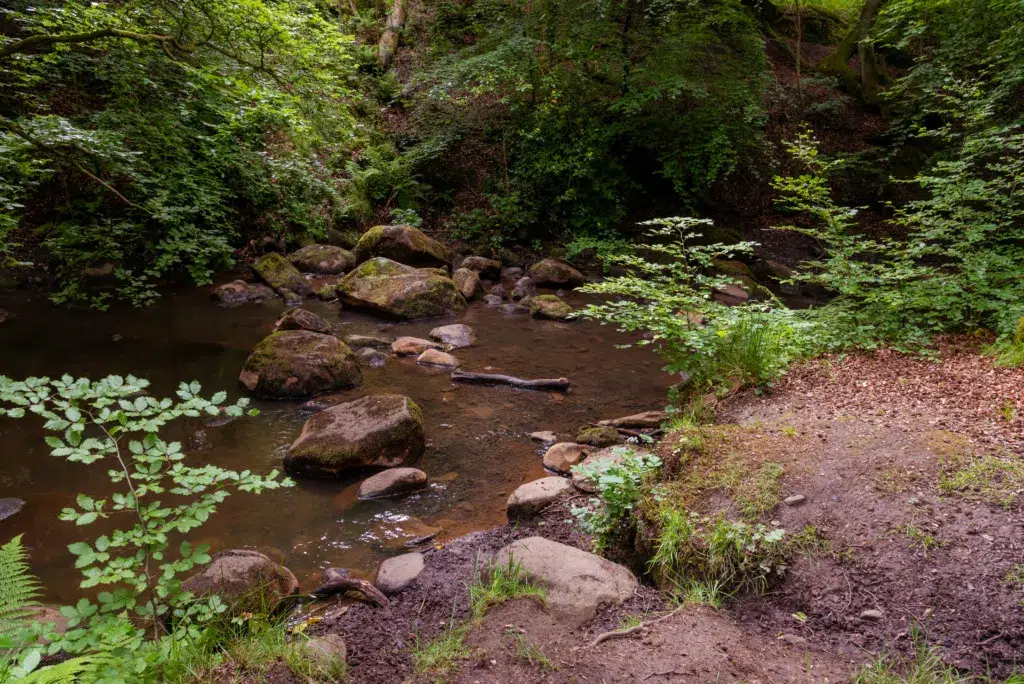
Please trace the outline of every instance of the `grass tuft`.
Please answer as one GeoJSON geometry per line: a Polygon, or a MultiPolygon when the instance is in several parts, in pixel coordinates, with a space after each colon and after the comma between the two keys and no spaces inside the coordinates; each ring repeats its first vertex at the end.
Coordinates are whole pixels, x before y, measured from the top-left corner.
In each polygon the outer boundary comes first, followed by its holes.
{"type": "MultiPolygon", "coordinates": [[[[929,645],[920,630],[915,627],[912,631],[914,657],[910,659],[900,658],[885,653],[872,663],[863,667],[853,679],[853,684],[996,684],[1000,681],[986,676],[962,675],[955,669],[942,662],[941,652],[929,645]]],[[[1024,674],[1014,674],[1008,680],[1002,680],[1002,684],[1024,684],[1024,674]]]]}
{"type": "Polygon", "coordinates": [[[527,639],[524,634],[512,628],[505,631],[512,653],[512,658],[521,663],[531,665],[550,672],[555,672],[559,668],[551,659],[547,657],[537,645],[527,639]]]}
{"type": "Polygon", "coordinates": [[[414,670],[419,674],[429,677],[436,682],[447,681],[458,673],[462,661],[470,657],[471,653],[465,642],[468,631],[466,627],[456,627],[453,621],[439,637],[430,641],[423,641],[418,637],[414,640],[411,652],[414,670]]]}
{"type": "Polygon", "coordinates": [[[480,620],[490,608],[517,598],[530,598],[544,605],[547,595],[546,589],[529,582],[521,567],[521,563],[510,558],[507,564],[501,565],[489,564],[484,572],[479,572],[469,590],[471,613],[474,620],[480,620]]]}

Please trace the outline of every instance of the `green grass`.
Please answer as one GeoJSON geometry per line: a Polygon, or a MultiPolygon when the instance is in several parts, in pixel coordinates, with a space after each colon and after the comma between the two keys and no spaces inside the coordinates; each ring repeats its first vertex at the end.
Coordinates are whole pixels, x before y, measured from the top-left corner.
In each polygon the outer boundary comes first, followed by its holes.
{"type": "Polygon", "coordinates": [[[506,630],[506,636],[511,649],[513,658],[521,663],[530,665],[551,672],[558,670],[557,665],[547,657],[537,645],[530,641],[521,633],[513,628],[506,630]]]}
{"type": "MultiPolygon", "coordinates": [[[[853,19],[859,11],[863,4],[863,0],[800,0],[801,7],[812,7],[820,9],[842,16],[847,19],[853,19]]],[[[793,7],[795,3],[789,0],[773,0],[774,4],[784,9],[793,7]]]]}
{"type": "Polygon", "coordinates": [[[547,596],[546,589],[529,582],[521,568],[521,563],[510,558],[506,565],[490,565],[482,572],[478,572],[473,584],[469,588],[469,594],[471,613],[474,620],[480,620],[490,608],[517,598],[529,598],[537,601],[543,605],[547,596]]]}
{"type": "Polygon", "coordinates": [[[946,545],[947,541],[939,539],[919,528],[912,522],[896,530],[910,540],[912,546],[920,548],[926,552],[946,545]]]}
{"type": "Polygon", "coordinates": [[[885,653],[872,663],[862,668],[853,679],[854,684],[1024,684],[1024,675],[1016,674],[1005,680],[997,680],[986,676],[964,675],[942,662],[941,653],[935,648],[928,645],[922,634],[915,628],[912,632],[914,651],[914,657],[910,659],[899,658],[885,653]]]}
{"type": "Polygon", "coordinates": [[[1014,507],[1018,499],[1018,492],[1024,490],[1024,461],[1009,454],[1003,456],[988,454],[977,457],[968,452],[962,452],[950,458],[946,470],[940,477],[939,487],[942,492],[948,494],[956,494],[965,498],[984,501],[1008,509],[1014,507]]]}
{"type": "Polygon", "coordinates": [[[298,678],[307,683],[324,683],[344,681],[347,677],[347,667],[343,660],[315,654],[305,648],[308,637],[301,635],[290,635],[284,620],[269,621],[257,618],[238,625],[225,620],[216,622],[205,629],[199,638],[178,645],[172,652],[163,672],[163,681],[167,684],[187,684],[224,681],[218,669],[228,666],[244,678],[260,680],[283,661],[298,678]]]}
{"type": "Polygon", "coordinates": [[[1003,579],[1004,583],[1018,591],[1024,591],[1024,563],[1020,563],[1012,566],[1003,579]]]}
{"type": "Polygon", "coordinates": [[[430,641],[424,641],[417,637],[412,644],[411,655],[415,673],[428,677],[435,682],[446,682],[457,674],[461,666],[461,662],[471,656],[471,650],[464,644],[468,631],[466,627],[458,627],[452,622],[440,636],[430,641]]]}
{"type": "Polygon", "coordinates": [[[734,491],[734,501],[745,520],[756,520],[761,518],[776,507],[781,497],[781,488],[779,482],[784,470],[780,464],[768,462],[764,464],[749,478],[736,487],[734,491]]]}
{"type": "Polygon", "coordinates": [[[854,551],[851,547],[840,552],[828,537],[814,525],[808,524],[799,532],[790,537],[790,547],[793,552],[812,558],[830,558],[838,563],[853,561],[854,551]]]}

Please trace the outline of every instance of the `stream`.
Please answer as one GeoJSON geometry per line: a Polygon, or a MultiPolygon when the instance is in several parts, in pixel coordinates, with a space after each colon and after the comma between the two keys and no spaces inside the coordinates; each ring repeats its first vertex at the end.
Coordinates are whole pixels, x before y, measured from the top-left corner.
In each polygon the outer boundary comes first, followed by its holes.
{"type": "MultiPolygon", "coordinates": [[[[574,384],[566,394],[451,383],[448,371],[417,365],[413,357],[391,357],[383,368],[363,368],[364,385],[344,393],[346,399],[384,392],[407,394],[423,408],[428,450],[418,465],[431,479],[425,491],[399,499],[358,501],[355,493],[363,474],[336,481],[298,480],[295,487],[256,496],[234,493],[192,539],[217,549],[255,548],[290,567],[306,590],[315,585],[323,567],[346,567],[369,578],[383,559],[409,551],[405,543],[439,528],[438,541],[505,523],[505,500],[518,485],[546,475],[540,463],[545,446],[529,438],[532,431],[551,430],[567,440],[588,422],[663,407],[670,379],[649,347],[617,348],[633,339],[589,320],[564,323],[505,315],[476,301],[461,318],[395,324],[352,312],[338,312],[338,304],[307,300],[302,306],[341,325],[340,334],[426,335],[434,326],[463,321],[476,331],[478,345],[453,351],[465,370],[504,373],[525,377],[568,377],[574,384]]],[[[285,305],[278,300],[226,309],[213,305],[207,289],[194,289],[164,296],[150,309],[117,308],[105,313],[53,307],[44,293],[0,297],[11,318],[0,327],[0,374],[19,379],[33,375],[59,376],[65,373],[97,379],[112,373],[149,378],[154,396],[171,396],[180,381],[199,380],[205,397],[225,388],[231,398],[244,395],[237,376],[252,347],[270,331],[285,305]]],[[[0,541],[23,533],[33,570],[42,580],[49,601],[72,603],[82,592],[67,544],[101,534],[98,525],[83,529],[57,519],[80,491],[95,496],[112,492],[104,467],[91,467],[50,457],[39,420],[0,420],[0,496],[25,499],[25,509],[0,523],[0,541]]],[[[195,421],[180,423],[167,436],[183,441],[191,462],[210,462],[230,469],[265,472],[281,466],[282,457],[311,412],[301,402],[253,400],[261,415],[214,426],[195,421]]],[[[576,308],[594,300],[571,291],[564,299],[576,308]]]]}

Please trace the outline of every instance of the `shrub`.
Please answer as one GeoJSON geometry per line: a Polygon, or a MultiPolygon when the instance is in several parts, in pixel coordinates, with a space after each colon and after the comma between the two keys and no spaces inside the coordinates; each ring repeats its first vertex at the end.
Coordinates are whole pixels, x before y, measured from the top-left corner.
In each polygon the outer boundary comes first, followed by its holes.
{"type": "Polygon", "coordinates": [[[641,502],[643,494],[642,485],[647,478],[660,468],[661,462],[657,456],[646,454],[638,455],[623,447],[619,449],[622,456],[621,463],[601,459],[593,464],[583,464],[572,467],[573,473],[595,483],[597,488],[597,498],[590,499],[590,507],[574,507],[571,512],[579,521],[584,532],[594,537],[594,551],[601,552],[610,549],[615,541],[630,538],[637,525],[633,517],[634,508],[641,502]]]}

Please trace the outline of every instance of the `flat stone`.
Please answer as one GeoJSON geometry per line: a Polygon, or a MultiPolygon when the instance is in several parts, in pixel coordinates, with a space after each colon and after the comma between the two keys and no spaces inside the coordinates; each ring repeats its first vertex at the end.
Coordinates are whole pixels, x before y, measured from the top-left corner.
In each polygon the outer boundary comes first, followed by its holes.
{"type": "Polygon", "coordinates": [[[275,330],[305,330],[322,334],[329,335],[334,333],[334,327],[325,319],[305,309],[299,308],[295,308],[288,311],[281,316],[275,324],[275,330]]]}
{"type": "Polygon", "coordinates": [[[616,428],[604,426],[605,427],[585,427],[580,429],[575,440],[579,443],[601,448],[611,446],[620,443],[622,439],[616,428]]]}
{"type": "Polygon", "coordinates": [[[323,669],[329,668],[335,663],[345,663],[347,655],[347,648],[343,637],[335,633],[330,633],[310,639],[303,644],[303,649],[310,659],[319,667],[323,669]]]}
{"type": "Polygon", "coordinates": [[[412,337],[400,337],[393,342],[391,346],[392,352],[398,355],[419,355],[428,349],[440,349],[440,344],[425,339],[412,337]]]}
{"type": "Polygon", "coordinates": [[[375,585],[385,594],[397,594],[409,587],[418,577],[425,567],[424,558],[421,553],[409,553],[388,559],[381,564],[378,570],[375,585]]]}
{"type": "Polygon", "coordinates": [[[555,432],[549,431],[538,431],[530,434],[530,438],[537,441],[551,443],[556,442],[558,438],[555,432]]]}
{"type": "Polygon", "coordinates": [[[796,506],[801,504],[806,501],[806,497],[801,494],[797,494],[786,498],[783,503],[788,506],[796,506]]]}
{"type": "Polygon", "coordinates": [[[603,606],[619,605],[633,596],[640,586],[629,569],[582,550],[540,537],[531,537],[516,541],[503,548],[496,554],[495,563],[501,566],[516,562],[530,580],[548,589],[546,608],[557,617],[573,625],[577,625],[592,619],[603,606]]]}
{"type": "Polygon", "coordinates": [[[350,348],[354,349],[367,348],[367,347],[379,349],[390,348],[395,339],[387,336],[379,336],[353,335],[344,336],[344,341],[350,348]]]}
{"type": "Polygon", "coordinates": [[[8,498],[0,498],[0,520],[3,520],[12,516],[19,512],[25,505],[25,501],[17,498],[6,497],[8,498]]]}
{"type": "Polygon", "coordinates": [[[429,365],[452,368],[458,367],[459,362],[453,355],[434,349],[427,349],[417,357],[417,363],[425,365],[429,365]]]}
{"type": "Polygon", "coordinates": [[[530,312],[528,308],[519,304],[511,303],[500,305],[500,311],[507,316],[529,315],[530,312]]]}
{"type": "Polygon", "coordinates": [[[587,455],[587,450],[585,446],[581,444],[570,442],[562,442],[552,445],[546,452],[543,459],[543,463],[545,467],[556,472],[565,474],[569,473],[572,467],[582,462],[587,455]]]}
{"type": "Polygon", "coordinates": [[[429,336],[432,339],[447,345],[453,348],[462,348],[471,346],[476,343],[476,336],[473,330],[468,325],[462,324],[454,324],[437,327],[430,331],[429,336]]]}
{"type": "Polygon", "coordinates": [[[884,617],[884,613],[880,610],[874,609],[868,609],[870,610],[865,610],[860,613],[860,618],[864,620],[873,621],[879,621],[884,617]]]}
{"type": "Polygon", "coordinates": [[[419,490],[426,486],[428,477],[425,472],[415,468],[401,467],[384,471],[368,478],[361,483],[358,492],[358,498],[363,499],[368,499],[399,495],[419,490]]]}
{"type": "Polygon", "coordinates": [[[546,477],[521,485],[512,493],[507,502],[507,516],[509,520],[530,519],[565,493],[571,491],[572,487],[567,479],[560,477],[546,477]]]}
{"type": "Polygon", "coordinates": [[[653,411],[653,410],[612,419],[599,421],[598,425],[620,428],[634,429],[655,428],[660,427],[661,424],[668,419],[668,413],[664,411],[653,411]]]}

